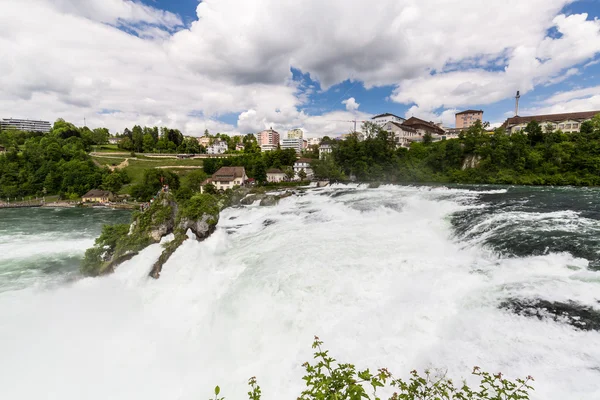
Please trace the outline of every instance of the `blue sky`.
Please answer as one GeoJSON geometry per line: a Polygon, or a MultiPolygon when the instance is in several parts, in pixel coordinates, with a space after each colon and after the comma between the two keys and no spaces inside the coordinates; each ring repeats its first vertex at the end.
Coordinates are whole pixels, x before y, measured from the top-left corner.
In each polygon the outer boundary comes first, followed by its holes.
{"type": "MultiPolygon", "coordinates": [[[[346,80],[324,91],[321,88],[319,82],[311,79],[310,74],[292,68],[293,79],[299,82],[305,87],[313,87],[315,91],[308,96],[309,102],[300,108],[309,114],[321,114],[334,110],[346,110],[342,100],[352,96],[360,106],[361,111],[372,114],[389,112],[402,116],[415,115],[407,113],[412,104],[400,104],[392,101],[388,98],[396,86],[392,85],[379,86],[366,90],[362,82],[346,80]]],[[[591,61],[586,61],[576,66],[581,68],[581,72],[559,83],[538,86],[532,91],[523,96],[520,101],[520,109],[524,110],[537,108],[543,100],[558,92],[567,91],[600,83],[600,63],[594,64],[584,68],[591,61]]],[[[196,10],[198,0],[146,0],[145,2],[158,8],[170,11],[180,16],[187,25],[197,19],[196,10]]],[[[515,102],[514,98],[507,98],[490,104],[481,104],[473,103],[462,108],[484,109],[486,120],[496,122],[504,120],[508,113],[513,113],[515,102]]],[[[573,14],[588,13],[588,19],[600,18],[600,0],[580,0],[565,6],[562,12],[568,15],[573,14]]],[[[220,116],[218,119],[229,124],[235,124],[237,120],[236,112],[220,116]]],[[[550,37],[558,38],[562,36],[553,29],[547,30],[550,37]]],[[[441,112],[444,107],[440,107],[436,112],[441,112]]]]}
{"type": "MultiPolygon", "coordinates": [[[[292,68],[293,79],[302,83],[302,87],[310,87],[315,89],[308,97],[308,102],[300,108],[308,114],[315,115],[326,113],[333,110],[346,110],[342,100],[352,97],[360,104],[360,110],[367,113],[374,114],[389,112],[402,116],[420,116],[413,113],[406,114],[413,104],[401,104],[391,101],[389,97],[396,85],[377,86],[367,90],[360,81],[346,80],[323,91],[318,81],[312,80],[310,74],[292,68]]],[[[557,92],[563,92],[600,83],[600,63],[595,64],[582,68],[591,61],[585,61],[578,66],[581,72],[559,83],[554,84],[540,85],[522,97],[520,101],[520,110],[536,109],[542,101],[557,92]]],[[[179,15],[187,25],[197,19],[196,8],[198,4],[198,0],[146,0],[146,3],[161,9],[167,10],[179,15]]],[[[514,98],[507,98],[490,104],[472,103],[459,108],[484,109],[485,120],[493,122],[499,122],[505,119],[509,113],[513,112],[515,103],[514,98]]],[[[567,15],[572,14],[588,13],[588,19],[600,18],[600,0],[581,0],[567,5],[561,11],[567,15]]],[[[230,113],[217,117],[220,121],[230,124],[235,124],[237,120],[237,113],[230,113]]],[[[556,28],[548,29],[548,35],[555,38],[560,38],[556,28]]],[[[443,107],[434,110],[439,113],[443,111],[443,107]]]]}
{"type": "Polygon", "coordinates": [[[85,120],[91,126],[105,126],[115,133],[135,124],[174,126],[191,135],[200,135],[206,129],[233,134],[255,132],[270,126],[282,131],[301,126],[309,136],[344,134],[352,127],[351,119],[362,120],[386,111],[405,117],[414,116],[453,126],[455,112],[466,109],[484,109],[484,120],[500,124],[513,112],[515,90],[521,90],[520,115],[600,109],[600,0],[448,0],[441,9],[437,0],[302,0],[206,0],[199,6],[198,0],[62,0],[29,0],[0,5],[0,44],[9,56],[0,67],[0,109],[10,117],[85,120]],[[29,1],[36,2],[36,14],[27,13],[29,1]]]}

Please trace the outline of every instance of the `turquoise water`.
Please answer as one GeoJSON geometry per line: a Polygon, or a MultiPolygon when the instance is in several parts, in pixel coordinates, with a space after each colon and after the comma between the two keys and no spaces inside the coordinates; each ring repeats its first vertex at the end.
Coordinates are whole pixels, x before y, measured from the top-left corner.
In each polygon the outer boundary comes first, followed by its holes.
{"type": "Polygon", "coordinates": [[[91,247],[101,230],[103,224],[111,223],[125,223],[130,221],[130,211],[105,209],[61,208],[18,208],[14,209],[0,209],[0,291],[62,282],[79,277],[79,265],[86,248],[91,247]]]}

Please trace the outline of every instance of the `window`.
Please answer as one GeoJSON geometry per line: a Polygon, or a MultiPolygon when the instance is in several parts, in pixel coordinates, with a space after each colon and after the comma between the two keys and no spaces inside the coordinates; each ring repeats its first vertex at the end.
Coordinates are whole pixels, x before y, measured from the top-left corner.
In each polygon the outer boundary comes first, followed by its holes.
{"type": "Polygon", "coordinates": [[[518,132],[522,129],[519,127],[514,127],[513,130],[514,132],[518,132]]]}
{"type": "Polygon", "coordinates": [[[559,129],[564,129],[564,124],[559,124],[559,129]]]}
{"type": "Polygon", "coordinates": [[[572,126],[573,129],[577,129],[579,128],[579,124],[577,123],[573,123],[572,126]]]}
{"type": "Polygon", "coordinates": [[[565,124],[565,129],[571,129],[571,124],[565,124]]]}

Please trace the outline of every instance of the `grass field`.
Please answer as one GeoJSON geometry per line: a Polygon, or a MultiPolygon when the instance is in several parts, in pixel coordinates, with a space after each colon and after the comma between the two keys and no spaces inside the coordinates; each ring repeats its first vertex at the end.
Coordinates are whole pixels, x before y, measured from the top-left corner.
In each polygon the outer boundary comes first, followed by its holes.
{"type": "Polygon", "coordinates": [[[93,146],[93,151],[96,152],[117,152],[121,151],[116,144],[107,144],[103,145],[93,146]]]}
{"type": "Polygon", "coordinates": [[[183,176],[191,171],[199,169],[203,164],[202,159],[150,159],[146,158],[142,159],[134,159],[127,157],[115,157],[93,156],[91,158],[101,165],[119,165],[128,158],[128,166],[124,169],[131,179],[131,183],[123,187],[121,193],[128,193],[130,186],[143,182],[144,171],[150,168],[156,168],[160,167],[178,174],[178,175],[183,176]]]}

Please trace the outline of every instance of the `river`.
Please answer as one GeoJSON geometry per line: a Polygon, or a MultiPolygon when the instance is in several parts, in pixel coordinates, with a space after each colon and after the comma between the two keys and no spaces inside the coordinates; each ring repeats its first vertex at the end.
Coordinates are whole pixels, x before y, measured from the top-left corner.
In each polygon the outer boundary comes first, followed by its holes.
{"type": "Polygon", "coordinates": [[[217,383],[227,399],[246,399],[246,379],[256,375],[266,400],[297,398],[302,388],[302,362],[312,359],[311,340],[317,334],[336,358],[363,367],[384,367],[405,378],[411,369],[439,368],[454,378],[468,377],[473,366],[513,377],[535,376],[533,400],[600,399],[600,190],[572,188],[382,186],[376,189],[342,185],[305,192],[282,200],[277,206],[224,209],[216,232],[202,244],[188,239],[165,265],[159,281],[147,277],[150,267],[162,251],[160,245],[151,246],[104,278],[81,278],[76,267],[86,248],[91,246],[103,223],[128,221],[128,212],[108,210],[0,210],[0,399],[207,399],[217,383]]]}

